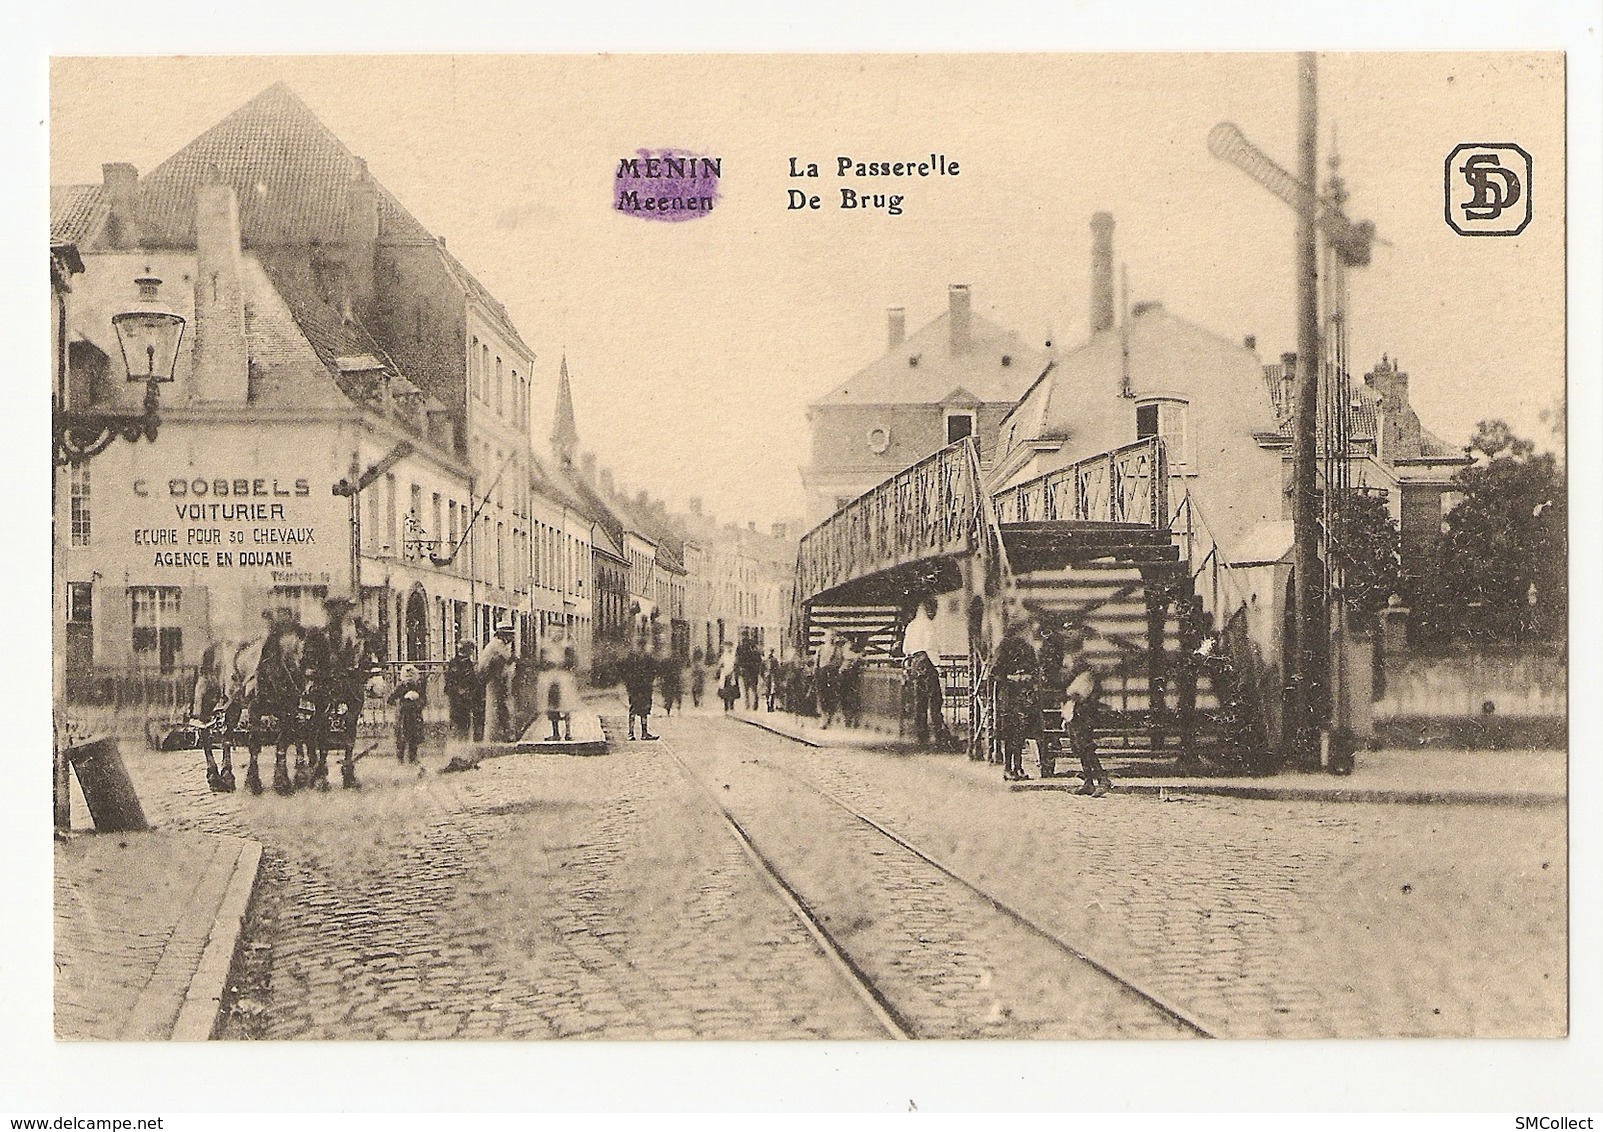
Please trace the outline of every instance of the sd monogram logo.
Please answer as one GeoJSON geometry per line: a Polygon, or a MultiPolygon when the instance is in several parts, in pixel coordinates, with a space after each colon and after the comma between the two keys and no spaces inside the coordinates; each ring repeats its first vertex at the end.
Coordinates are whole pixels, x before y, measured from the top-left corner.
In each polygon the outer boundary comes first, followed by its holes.
{"type": "Polygon", "coordinates": [[[1522,147],[1511,143],[1465,143],[1455,147],[1446,158],[1444,172],[1446,222],[1456,233],[1467,236],[1511,236],[1521,233],[1532,220],[1531,199],[1532,158],[1522,147]]]}

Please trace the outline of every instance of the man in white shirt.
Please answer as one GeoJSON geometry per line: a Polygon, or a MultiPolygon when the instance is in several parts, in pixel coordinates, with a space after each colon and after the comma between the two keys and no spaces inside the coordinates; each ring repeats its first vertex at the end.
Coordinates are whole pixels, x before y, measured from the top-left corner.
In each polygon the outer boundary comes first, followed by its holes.
{"type": "Polygon", "coordinates": [[[904,630],[902,648],[904,659],[904,696],[911,701],[915,729],[920,743],[928,743],[932,733],[943,743],[951,739],[942,714],[943,690],[935,661],[938,653],[935,598],[926,598],[915,607],[904,630]]]}

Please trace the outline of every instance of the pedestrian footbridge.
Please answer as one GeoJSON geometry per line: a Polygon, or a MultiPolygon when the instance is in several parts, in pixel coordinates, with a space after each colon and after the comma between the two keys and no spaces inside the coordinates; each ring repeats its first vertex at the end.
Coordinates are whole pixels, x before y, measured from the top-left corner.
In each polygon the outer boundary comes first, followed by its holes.
{"type": "Polygon", "coordinates": [[[803,537],[798,551],[794,629],[798,648],[814,655],[831,629],[855,641],[870,667],[868,710],[881,725],[899,726],[903,712],[894,692],[902,626],[915,602],[941,594],[942,616],[960,618],[967,657],[948,657],[947,671],[967,663],[966,679],[947,679],[955,715],[967,715],[972,757],[997,757],[986,665],[1009,626],[1028,619],[1047,630],[1083,630],[1093,662],[1101,672],[1107,724],[1098,737],[1104,756],[1172,760],[1232,767],[1258,763],[1266,748],[1240,597],[1187,492],[1172,501],[1163,441],[1152,437],[1071,464],[1042,477],[995,492],[988,489],[972,438],[945,447],[852,501],[803,537]]]}

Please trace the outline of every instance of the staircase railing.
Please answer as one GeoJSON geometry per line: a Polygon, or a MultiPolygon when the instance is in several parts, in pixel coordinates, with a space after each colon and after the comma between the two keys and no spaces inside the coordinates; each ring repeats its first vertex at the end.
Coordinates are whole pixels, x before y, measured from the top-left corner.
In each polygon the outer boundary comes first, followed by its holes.
{"type": "Polygon", "coordinates": [[[1179,543],[1188,563],[1195,593],[1203,597],[1205,609],[1212,615],[1216,625],[1221,627],[1236,611],[1250,602],[1251,588],[1239,569],[1229,564],[1200,506],[1189,489],[1184,489],[1181,500],[1169,520],[1168,528],[1179,543]]]}
{"type": "Polygon", "coordinates": [[[1249,765],[1263,766],[1270,750],[1268,699],[1279,682],[1268,678],[1268,668],[1252,640],[1247,621],[1253,589],[1240,569],[1230,566],[1195,497],[1187,488],[1168,525],[1186,557],[1194,594],[1201,598],[1212,623],[1224,665],[1214,667],[1214,689],[1223,711],[1235,717],[1236,743],[1249,749],[1243,752],[1249,765]]]}
{"type": "Polygon", "coordinates": [[[1160,437],[1153,436],[1089,457],[993,494],[1000,521],[1007,523],[1066,521],[1129,523],[1162,528],[1168,520],[1168,471],[1165,445],[1160,437]]]}

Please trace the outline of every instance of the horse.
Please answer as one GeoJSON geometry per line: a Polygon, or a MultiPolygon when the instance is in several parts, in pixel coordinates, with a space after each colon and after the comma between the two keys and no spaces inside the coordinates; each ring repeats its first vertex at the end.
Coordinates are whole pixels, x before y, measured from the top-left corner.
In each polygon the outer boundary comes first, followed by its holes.
{"type": "Polygon", "coordinates": [[[304,687],[297,705],[297,719],[311,756],[304,781],[321,789],[328,789],[327,762],[329,751],[341,750],[342,787],[356,788],[355,763],[365,752],[355,750],[357,727],[367,694],[382,690],[381,664],[374,641],[361,624],[337,610],[326,625],[308,631],[303,652],[304,687]]]}
{"type": "Polygon", "coordinates": [[[195,718],[203,723],[200,731],[210,789],[229,793],[236,787],[231,758],[233,747],[243,745],[250,751],[245,785],[254,795],[262,792],[258,757],[265,742],[272,742],[276,748],[273,787],[280,794],[292,793],[295,787],[288,770],[287,749],[292,741],[297,745],[297,778],[304,774],[306,737],[299,709],[305,684],[301,660],[305,632],[293,621],[278,621],[260,638],[214,642],[204,650],[197,675],[192,707],[195,718]],[[214,757],[214,746],[221,745],[221,766],[214,757]]]}

